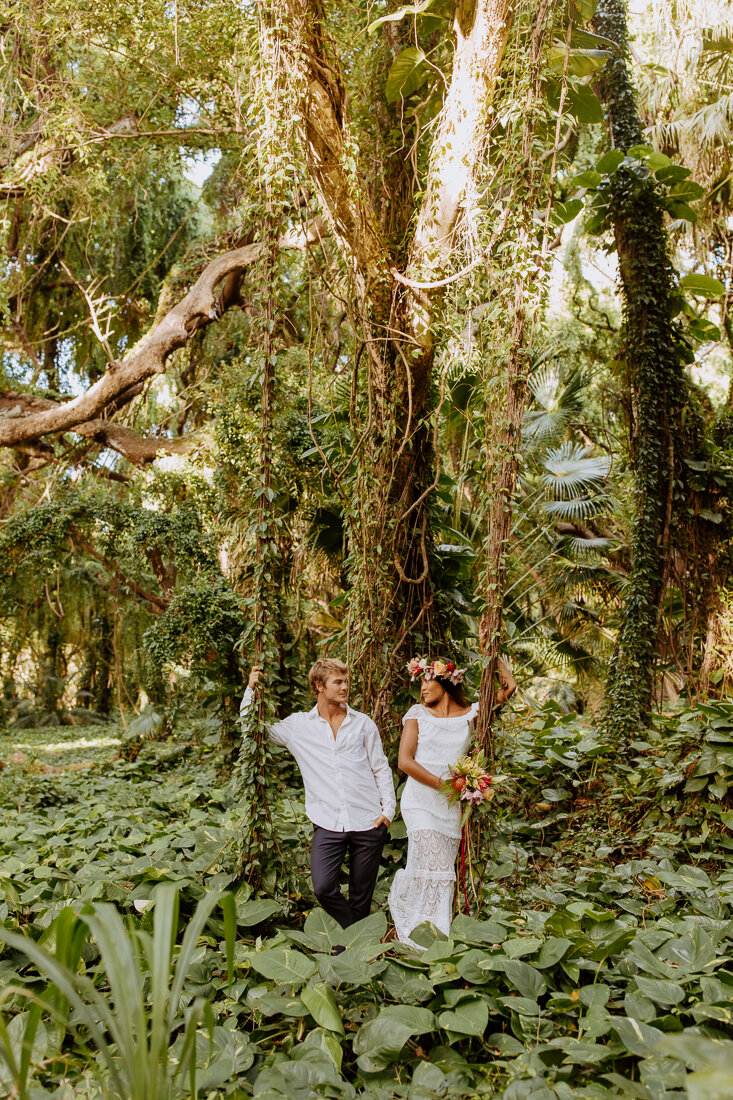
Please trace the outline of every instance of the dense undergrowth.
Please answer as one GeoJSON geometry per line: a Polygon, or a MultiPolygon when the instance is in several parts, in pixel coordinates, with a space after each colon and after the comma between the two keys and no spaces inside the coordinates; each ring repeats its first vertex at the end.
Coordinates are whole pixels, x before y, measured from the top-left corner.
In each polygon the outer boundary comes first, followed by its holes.
{"type": "Polygon", "coordinates": [[[505,728],[501,763],[514,779],[480,841],[489,858],[473,870],[482,906],[456,916],[449,939],[423,928],[424,954],[383,941],[387,882],[406,852],[400,821],[394,823],[372,916],[344,934],[313,902],[307,875],[308,836],[299,787],[285,756],[271,790],[281,849],[257,896],[235,878],[240,810],[231,777],[222,773],[214,739],[203,726],[162,742],[146,741],[133,763],[122,758],[112,729],[19,731],[0,739],[0,800],[7,809],[0,827],[0,915],[8,942],[0,955],[3,1019],[0,1093],[24,1097],[170,1097],[190,1095],[192,1065],[201,1097],[370,1097],[626,1098],[714,1100],[733,1094],[733,868],[728,859],[733,840],[733,704],[710,703],[662,717],[634,744],[628,760],[612,760],[590,726],[551,707],[505,728]],[[237,942],[217,892],[234,890],[237,942]],[[151,1087],[145,1052],[164,1083],[151,1087]],[[124,1036],[136,1035],[128,1052],[124,1036]]]}

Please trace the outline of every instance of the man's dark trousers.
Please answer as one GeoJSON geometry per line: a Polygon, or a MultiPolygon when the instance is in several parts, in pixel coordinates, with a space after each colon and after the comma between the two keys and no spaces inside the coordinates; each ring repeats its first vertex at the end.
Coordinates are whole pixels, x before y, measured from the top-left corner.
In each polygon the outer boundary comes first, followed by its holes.
{"type": "Polygon", "coordinates": [[[311,871],[315,895],[321,906],[345,928],[369,914],[383,848],[388,835],[388,827],[383,824],[369,830],[336,832],[315,825],[311,851],[311,871]],[[340,872],[347,854],[349,855],[349,890],[348,901],[342,893],[340,886],[340,872]]]}

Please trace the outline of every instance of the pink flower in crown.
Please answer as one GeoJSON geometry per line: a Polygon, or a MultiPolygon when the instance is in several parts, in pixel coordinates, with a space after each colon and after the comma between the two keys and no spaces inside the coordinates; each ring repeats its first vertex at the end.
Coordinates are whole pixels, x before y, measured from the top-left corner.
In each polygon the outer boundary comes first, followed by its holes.
{"type": "Polygon", "coordinates": [[[421,675],[425,671],[427,663],[426,658],[420,658],[412,657],[407,664],[407,669],[411,676],[411,680],[413,681],[421,675]]]}
{"type": "Polygon", "coordinates": [[[445,677],[449,670],[449,666],[441,660],[437,658],[432,665],[432,676],[441,678],[445,677]]]}
{"type": "Polygon", "coordinates": [[[450,675],[450,679],[453,684],[457,684],[461,683],[465,675],[466,669],[464,668],[462,669],[454,669],[450,675]]]}

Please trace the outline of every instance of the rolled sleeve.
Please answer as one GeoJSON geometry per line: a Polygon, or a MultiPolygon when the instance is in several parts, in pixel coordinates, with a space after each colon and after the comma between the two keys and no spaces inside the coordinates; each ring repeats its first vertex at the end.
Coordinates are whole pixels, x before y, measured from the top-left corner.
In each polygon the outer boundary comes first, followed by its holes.
{"type": "MultiPolygon", "coordinates": [[[[270,740],[279,745],[287,746],[289,734],[289,725],[290,719],[286,719],[267,726],[268,735],[270,740]]],[[[239,712],[241,722],[250,707],[254,696],[253,690],[247,686],[240,704],[239,712]]]]}
{"type": "Polygon", "coordinates": [[[390,822],[393,820],[396,808],[396,798],[395,794],[393,776],[383,749],[379,732],[374,721],[368,720],[365,727],[364,741],[368,759],[377,787],[380,799],[382,813],[390,822]]]}

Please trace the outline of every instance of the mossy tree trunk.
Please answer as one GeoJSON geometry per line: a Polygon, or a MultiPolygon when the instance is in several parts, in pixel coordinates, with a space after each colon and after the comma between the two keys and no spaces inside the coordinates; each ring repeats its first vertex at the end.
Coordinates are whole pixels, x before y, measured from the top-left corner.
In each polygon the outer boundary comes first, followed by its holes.
{"type": "MultiPolygon", "coordinates": [[[[654,177],[622,164],[614,173],[610,196],[611,217],[618,256],[624,315],[622,354],[631,398],[630,454],[634,480],[635,510],[631,536],[632,561],[629,588],[607,682],[604,717],[605,728],[618,743],[628,742],[649,719],[662,604],[669,560],[675,486],[675,463],[681,461],[676,433],[681,411],[686,404],[688,387],[678,329],[675,323],[675,279],[664,220],[664,201],[654,177]]],[[[618,52],[601,71],[595,86],[605,108],[612,147],[625,151],[642,142],[643,136],[628,66],[628,41],[624,0],[601,0],[594,18],[594,30],[616,43],[618,52]]]]}

